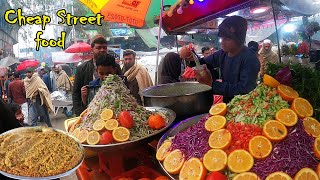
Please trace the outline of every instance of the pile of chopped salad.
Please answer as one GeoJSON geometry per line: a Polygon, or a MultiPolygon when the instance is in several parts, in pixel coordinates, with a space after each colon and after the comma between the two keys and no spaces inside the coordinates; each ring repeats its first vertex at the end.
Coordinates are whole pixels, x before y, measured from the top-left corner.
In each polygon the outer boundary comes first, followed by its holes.
{"type": "Polygon", "coordinates": [[[226,116],[227,121],[239,122],[243,122],[249,124],[257,124],[261,126],[268,120],[274,119],[276,112],[280,110],[280,109],[289,108],[288,102],[284,101],[278,93],[276,89],[267,86],[263,84],[259,84],[257,88],[252,91],[248,94],[235,96],[232,100],[228,105],[228,112],[226,116]]]}

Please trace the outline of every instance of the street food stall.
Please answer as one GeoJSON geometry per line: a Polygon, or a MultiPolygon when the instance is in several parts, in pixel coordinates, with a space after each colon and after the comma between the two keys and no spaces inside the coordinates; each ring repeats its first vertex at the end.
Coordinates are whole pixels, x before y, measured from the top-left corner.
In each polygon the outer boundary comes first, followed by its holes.
{"type": "MultiPolygon", "coordinates": [[[[281,68],[270,66],[255,89],[247,94],[237,95],[228,103],[215,103],[211,87],[195,82],[174,83],[165,85],[157,85],[144,90],[141,94],[144,98],[144,106],[139,105],[131,95],[120,77],[115,75],[107,76],[101,87],[90,96],[94,97],[84,112],[79,116],[65,121],[65,132],[53,131],[69,140],[72,145],[73,149],[68,151],[76,152],[76,161],[66,169],[42,178],[58,178],[75,171],[79,179],[154,179],[158,180],[171,179],[228,179],[237,180],[260,179],[296,179],[303,180],[307,177],[316,180],[320,178],[320,141],[319,104],[318,97],[305,94],[311,90],[319,93],[320,82],[316,80],[313,86],[309,81],[310,89],[299,86],[307,81],[303,74],[290,64],[281,64],[281,68]]],[[[271,18],[275,17],[269,13],[275,8],[264,1],[236,0],[228,1],[192,0],[188,1],[180,0],[165,11],[160,21],[167,34],[181,34],[195,28],[204,27],[203,23],[216,21],[215,19],[237,11],[249,21],[251,26],[249,32],[259,28],[259,23],[271,28],[278,28],[287,22],[285,15],[291,11],[285,10],[278,14],[277,25],[269,26],[271,18]],[[254,15],[258,4],[266,6],[263,16],[254,15]]],[[[18,174],[7,167],[16,167],[16,162],[7,147],[5,152],[0,151],[0,156],[8,158],[9,164],[0,159],[0,173],[13,178],[36,178],[32,175],[18,174]]],[[[21,142],[13,130],[0,136],[0,146],[8,142],[18,153],[26,143],[21,142]]],[[[24,152],[18,160],[25,158],[29,161],[28,152],[24,152]]],[[[50,130],[42,129],[33,131],[44,133],[54,133],[50,130]]],[[[303,70],[313,72],[313,76],[320,77],[319,73],[312,69],[303,70]]],[[[283,8],[284,3],[277,1],[276,7],[283,8]]],[[[218,23],[213,23],[210,27],[217,28],[218,23]]],[[[143,20],[139,19],[139,27],[143,20]]],[[[295,11],[289,15],[295,15],[295,11]]]]}

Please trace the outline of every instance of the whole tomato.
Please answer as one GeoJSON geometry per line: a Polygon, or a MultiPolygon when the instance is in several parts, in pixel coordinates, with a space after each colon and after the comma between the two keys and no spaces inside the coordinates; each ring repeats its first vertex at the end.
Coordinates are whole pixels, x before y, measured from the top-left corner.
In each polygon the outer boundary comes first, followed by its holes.
{"type": "Polygon", "coordinates": [[[227,177],[221,173],[219,172],[213,172],[207,176],[206,179],[207,180],[227,180],[227,177]]]}
{"type": "Polygon", "coordinates": [[[121,125],[122,126],[129,129],[133,127],[134,123],[133,119],[131,115],[128,111],[124,111],[120,112],[118,119],[119,117],[119,121],[121,125]]]}
{"type": "Polygon", "coordinates": [[[100,144],[106,145],[104,144],[110,144],[114,140],[111,132],[107,131],[105,132],[101,135],[100,144]]]}

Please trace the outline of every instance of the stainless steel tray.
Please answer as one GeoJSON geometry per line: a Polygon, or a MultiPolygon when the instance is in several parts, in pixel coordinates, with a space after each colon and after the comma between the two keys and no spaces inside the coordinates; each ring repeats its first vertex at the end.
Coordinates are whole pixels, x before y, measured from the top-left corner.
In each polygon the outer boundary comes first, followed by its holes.
{"type": "Polygon", "coordinates": [[[139,146],[139,145],[144,143],[154,136],[164,131],[171,126],[174,121],[176,117],[176,113],[173,111],[169,109],[160,107],[145,107],[147,110],[152,111],[157,111],[165,115],[168,120],[167,126],[162,129],[151,134],[150,135],[140,139],[138,139],[134,141],[130,141],[119,143],[103,145],[94,145],[82,144],[84,147],[92,151],[99,152],[111,152],[128,149],[139,146]]]}
{"type": "MultiPolygon", "coordinates": [[[[53,129],[58,132],[66,135],[75,140],[79,146],[82,152],[82,158],[78,165],[72,169],[64,173],[53,176],[39,177],[33,177],[19,176],[11,174],[5,172],[0,170],[0,173],[10,178],[22,180],[41,180],[56,179],[67,176],[71,174],[79,168],[79,167],[82,163],[84,159],[84,149],[80,142],[76,139],[65,132],[61,130],[57,129],[53,129]]],[[[19,131],[26,130],[31,129],[29,130],[35,129],[40,127],[22,127],[20,128],[13,129],[2,134],[0,136],[3,135],[11,133],[19,133],[19,131]]]]}
{"type": "MultiPolygon", "coordinates": [[[[198,115],[187,119],[182,121],[171,128],[162,136],[158,142],[157,149],[158,150],[164,141],[168,139],[169,137],[173,137],[174,136],[180,132],[186,129],[199,121],[200,121],[201,118],[207,115],[208,114],[201,114],[203,115],[198,115]]],[[[164,167],[162,163],[159,161],[158,161],[160,165],[163,170],[167,175],[169,177],[174,180],[177,179],[177,180],[179,179],[178,175],[173,175],[167,172],[164,167]]]]}

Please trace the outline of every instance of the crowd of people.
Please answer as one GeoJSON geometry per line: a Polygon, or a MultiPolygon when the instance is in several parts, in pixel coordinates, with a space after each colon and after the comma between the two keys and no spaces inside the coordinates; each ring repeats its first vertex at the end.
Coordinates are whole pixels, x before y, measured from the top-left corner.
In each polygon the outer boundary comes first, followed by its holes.
{"type": "MultiPolygon", "coordinates": [[[[1,92],[7,99],[7,103],[1,100],[2,106],[8,106],[4,110],[10,109],[18,123],[13,123],[14,125],[21,126],[29,125],[36,126],[41,122],[47,124],[50,128],[52,125],[50,119],[49,112],[54,111],[51,98],[50,93],[57,90],[62,90],[68,93],[72,93],[73,111],[76,116],[79,116],[86,108],[90,101],[88,95],[91,88],[99,88],[103,80],[110,74],[116,74],[123,78],[126,85],[139,104],[143,104],[143,99],[140,94],[142,90],[154,85],[146,68],[137,62],[135,51],[128,49],[123,52],[123,68],[118,64],[113,56],[108,54],[108,44],[106,39],[101,35],[97,35],[92,39],[91,44],[93,58],[77,66],[73,84],[69,77],[60,65],[53,66],[51,72],[42,67],[36,69],[32,68],[27,68],[26,76],[23,80],[19,72],[9,73],[7,76],[6,81],[1,83],[1,92]]],[[[258,42],[250,42],[246,47],[244,43],[247,29],[247,22],[244,18],[237,16],[233,16],[225,19],[219,26],[219,31],[218,35],[221,39],[221,50],[215,50],[209,47],[205,47],[201,48],[202,56],[199,60],[204,66],[205,70],[201,72],[195,68],[195,78],[198,82],[212,86],[213,93],[224,96],[224,101],[228,102],[236,95],[248,93],[256,87],[259,74],[263,75],[265,71],[265,63],[274,63],[279,61],[278,55],[271,50],[272,45],[270,40],[265,40],[260,48],[258,42]]],[[[194,67],[196,66],[195,60],[187,47],[183,47],[179,53],[170,52],[161,60],[158,72],[159,84],[180,82],[184,81],[181,76],[187,66],[194,67]]],[[[9,128],[1,127],[2,131],[9,128]]]]}

